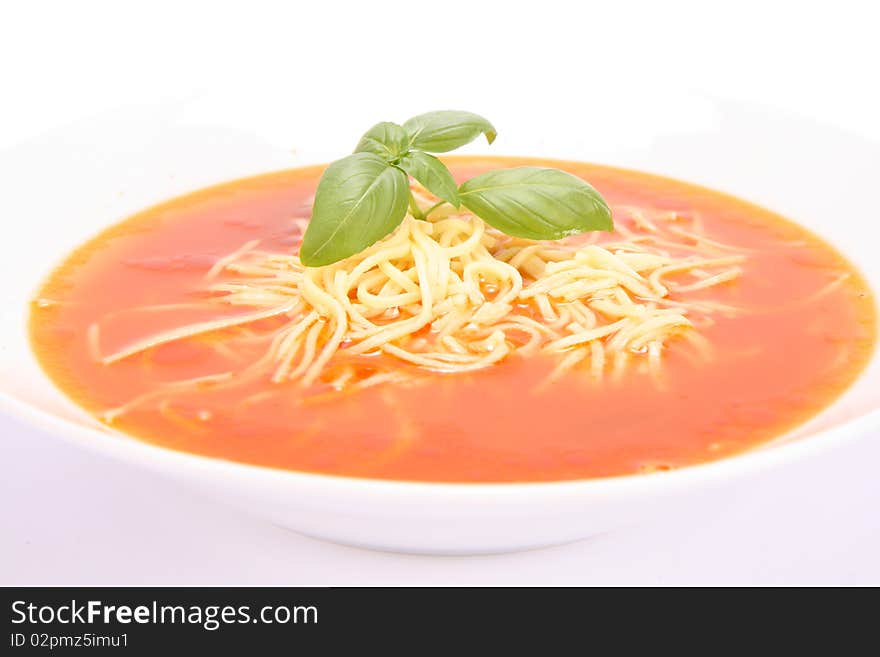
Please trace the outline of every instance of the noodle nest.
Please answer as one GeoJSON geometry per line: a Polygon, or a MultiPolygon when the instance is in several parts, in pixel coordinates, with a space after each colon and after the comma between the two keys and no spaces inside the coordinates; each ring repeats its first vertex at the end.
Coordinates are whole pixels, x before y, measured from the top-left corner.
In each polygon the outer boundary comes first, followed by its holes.
{"type": "Polygon", "coordinates": [[[469,213],[440,208],[427,222],[408,216],[394,233],[359,254],[329,266],[305,268],[296,255],[263,251],[255,240],[218,261],[205,276],[204,287],[214,295],[206,303],[247,308],[247,312],[179,328],[145,338],[111,354],[95,356],[108,365],[166,343],[274,317],[284,319],[262,359],[248,367],[245,375],[264,376],[276,383],[295,381],[305,387],[326,383],[337,389],[365,387],[391,381],[415,380],[424,372],[462,373],[489,367],[514,354],[546,354],[557,360],[548,384],[570,370],[581,370],[594,379],[617,377],[633,362],[662,382],[661,358],[671,340],[680,339],[702,358],[710,358],[711,350],[699,330],[713,322],[713,314],[736,314],[738,309],[710,300],[699,292],[735,280],[748,253],[705,237],[698,218],[672,212],[623,207],[615,210],[616,233],[593,233],[557,242],[540,242],[506,236],[469,213]],[[360,377],[352,357],[384,354],[387,366],[360,377]]]}

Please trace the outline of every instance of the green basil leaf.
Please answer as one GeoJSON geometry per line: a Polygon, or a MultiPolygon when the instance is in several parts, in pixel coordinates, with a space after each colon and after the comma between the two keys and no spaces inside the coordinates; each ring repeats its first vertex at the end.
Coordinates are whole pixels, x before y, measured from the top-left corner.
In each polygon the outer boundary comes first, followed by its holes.
{"type": "Polygon", "coordinates": [[[362,137],[356,147],[355,152],[368,152],[376,154],[390,162],[397,160],[406,153],[409,147],[409,134],[400,126],[391,122],[380,122],[368,130],[362,137]]]}
{"type": "Polygon", "coordinates": [[[444,164],[434,156],[418,151],[413,151],[402,157],[398,164],[404,171],[415,179],[434,195],[458,208],[460,204],[456,183],[452,175],[444,164]]]}
{"type": "Polygon", "coordinates": [[[468,112],[447,110],[426,113],[412,118],[403,124],[403,128],[409,134],[411,147],[430,152],[439,153],[451,151],[471,142],[481,134],[485,134],[488,143],[491,144],[495,139],[497,132],[490,122],[481,116],[468,112]]]}
{"type": "Polygon", "coordinates": [[[300,253],[301,262],[307,266],[321,266],[333,263],[358,253],[390,233],[399,225],[406,214],[409,196],[408,178],[402,170],[391,165],[376,154],[363,152],[354,154],[333,163],[326,169],[317,187],[311,220],[305,233],[300,253]]]}
{"type": "Polygon", "coordinates": [[[494,227],[510,235],[535,240],[558,239],[586,231],[613,229],[610,209],[599,193],[585,181],[569,173],[557,169],[538,167],[517,167],[492,171],[473,177],[460,186],[459,193],[463,205],[494,227]]]}

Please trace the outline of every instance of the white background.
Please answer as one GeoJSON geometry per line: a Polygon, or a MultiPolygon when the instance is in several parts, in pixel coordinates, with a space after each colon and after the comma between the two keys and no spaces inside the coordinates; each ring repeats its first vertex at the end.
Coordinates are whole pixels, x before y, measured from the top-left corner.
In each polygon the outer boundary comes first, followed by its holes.
{"type": "MultiPolygon", "coordinates": [[[[571,115],[562,107],[571,100],[613,112],[616,92],[645,88],[644,101],[663,111],[663,89],[686,88],[719,97],[755,102],[839,126],[870,139],[880,139],[879,42],[871,3],[734,3],[526,2],[411,2],[404,3],[122,2],[5,2],[0,10],[0,148],[109,108],[192,97],[208,90],[242,91],[268,84],[301,87],[304,100],[332,119],[381,105],[376,95],[400,96],[402,106],[482,108],[512,106],[524,95],[546,97],[545,121],[571,115]],[[351,89],[350,104],[321,107],[322,89],[351,89]]],[[[709,584],[880,583],[880,439],[865,440],[823,457],[765,475],[694,512],[659,518],[639,527],[567,546],[514,555],[472,558],[430,558],[366,552],[304,538],[200,499],[159,477],[80,451],[8,419],[0,417],[0,524],[0,584],[709,584]]],[[[15,218],[6,216],[2,224],[13,231],[15,218]]]]}

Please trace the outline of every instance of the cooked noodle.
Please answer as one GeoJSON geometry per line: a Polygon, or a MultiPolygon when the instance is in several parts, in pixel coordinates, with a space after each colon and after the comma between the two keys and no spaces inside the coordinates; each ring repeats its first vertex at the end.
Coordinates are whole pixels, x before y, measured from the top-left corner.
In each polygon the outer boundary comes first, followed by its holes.
{"type": "MultiPolygon", "coordinates": [[[[253,240],[217,262],[205,277],[205,290],[215,294],[204,303],[241,307],[247,312],[160,332],[103,356],[99,354],[97,324],[89,337],[97,359],[109,365],[169,342],[238,327],[268,318],[286,318],[263,357],[245,369],[242,377],[262,376],[274,382],[297,381],[304,387],[323,382],[335,390],[360,389],[385,382],[418,379],[418,370],[455,373],[484,369],[516,353],[549,355],[558,361],[547,383],[574,369],[594,379],[619,378],[635,358],[646,366],[658,382],[664,347],[679,336],[703,358],[711,353],[697,327],[711,325],[713,314],[736,315],[737,308],[688,294],[731,282],[741,276],[746,252],[702,236],[699,220],[672,213],[620,208],[627,221],[616,221],[616,236],[602,243],[596,233],[563,242],[538,242],[506,236],[468,213],[440,209],[426,222],[408,216],[392,235],[345,261],[318,268],[303,267],[296,255],[261,251],[253,240]],[[382,353],[406,366],[357,377],[346,358],[382,353]]],[[[105,417],[118,416],[118,408],[105,417]]]]}

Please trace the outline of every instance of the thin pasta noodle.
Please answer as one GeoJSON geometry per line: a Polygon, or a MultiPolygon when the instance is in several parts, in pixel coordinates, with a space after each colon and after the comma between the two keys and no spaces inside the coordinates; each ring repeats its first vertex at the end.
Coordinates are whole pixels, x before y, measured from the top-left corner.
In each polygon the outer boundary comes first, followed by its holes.
{"type": "Polygon", "coordinates": [[[424,221],[407,216],[397,231],[353,257],[324,267],[305,268],[296,255],[257,251],[258,241],[251,241],[216,262],[206,276],[206,291],[213,293],[204,303],[257,308],[251,312],[185,326],[150,336],[108,355],[100,356],[97,326],[89,339],[97,358],[106,366],[163,344],[286,314],[291,319],[278,330],[265,355],[243,372],[248,377],[264,375],[273,382],[297,381],[306,388],[322,381],[333,389],[362,389],[385,382],[419,379],[418,369],[454,373],[483,369],[515,354],[543,353],[557,360],[549,381],[581,368],[594,380],[601,380],[608,366],[618,380],[634,358],[657,378],[666,342],[681,336],[704,356],[709,351],[696,335],[714,313],[736,314],[738,309],[704,297],[688,300],[688,294],[730,283],[741,276],[746,257],[731,246],[700,239],[699,226],[672,230],[680,219],[645,209],[627,208],[631,222],[618,221],[615,234],[604,240],[592,234],[576,242],[539,242],[507,236],[467,213],[443,211],[424,221]],[[331,367],[343,353],[353,356],[381,353],[405,366],[360,378],[349,368],[331,367]]]}

